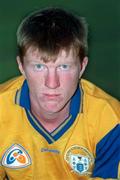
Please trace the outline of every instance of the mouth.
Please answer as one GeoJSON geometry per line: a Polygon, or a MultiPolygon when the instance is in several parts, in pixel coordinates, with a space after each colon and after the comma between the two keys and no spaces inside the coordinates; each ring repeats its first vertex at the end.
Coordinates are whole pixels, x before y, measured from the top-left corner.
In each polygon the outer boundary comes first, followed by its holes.
{"type": "Polygon", "coordinates": [[[46,94],[45,92],[44,96],[49,100],[54,100],[60,96],[60,94],[46,94]]]}

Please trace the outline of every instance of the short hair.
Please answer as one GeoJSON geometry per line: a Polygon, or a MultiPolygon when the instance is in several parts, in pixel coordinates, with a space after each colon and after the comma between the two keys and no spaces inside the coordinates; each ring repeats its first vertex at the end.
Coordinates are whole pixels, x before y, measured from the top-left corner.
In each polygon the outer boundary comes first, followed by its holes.
{"type": "Polygon", "coordinates": [[[23,63],[23,58],[26,52],[29,47],[34,47],[45,53],[49,56],[53,56],[58,54],[60,50],[64,49],[68,51],[72,48],[74,48],[79,56],[80,61],[81,63],[83,59],[87,54],[87,24],[84,18],[76,16],[69,12],[63,9],[59,8],[47,8],[42,10],[36,11],[31,14],[22,21],[18,28],[17,33],[17,40],[18,54],[20,57],[21,62],[23,63]]]}

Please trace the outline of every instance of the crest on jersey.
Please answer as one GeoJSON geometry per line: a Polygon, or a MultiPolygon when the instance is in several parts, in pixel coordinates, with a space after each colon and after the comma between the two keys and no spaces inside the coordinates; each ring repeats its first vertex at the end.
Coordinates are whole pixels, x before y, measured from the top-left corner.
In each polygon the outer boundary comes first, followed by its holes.
{"type": "Polygon", "coordinates": [[[31,159],[28,153],[22,146],[18,144],[15,144],[13,145],[7,150],[3,156],[2,161],[2,165],[7,167],[15,169],[16,168],[23,168],[29,166],[31,163],[31,159]]]}
{"type": "Polygon", "coordinates": [[[80,175],[88,175],[92,174],[92,169],[94,161],[94,158],[92,154],[85,148],[81,146],[75,145],[73,146],[71,146],[66,152],[64,157],[67,163],[68,163],[71,170],[80,175]]]}

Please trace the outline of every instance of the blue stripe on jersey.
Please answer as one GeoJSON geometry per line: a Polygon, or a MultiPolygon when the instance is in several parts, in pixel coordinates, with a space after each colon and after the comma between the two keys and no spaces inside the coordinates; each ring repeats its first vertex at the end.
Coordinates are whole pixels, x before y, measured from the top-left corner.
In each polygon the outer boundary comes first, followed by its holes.
{"type": "Polygon", "coordinates": [[[23,83],[21,90],[20,99],[20,103],[19,101],[20,106],[24,107],[26,109],[30,110],[30,103],[29,90],[28,85],[26,79],[23,83]]]}
{"type": "Polygon", "coordinates": [[[62,134],[63,134],[69,129],[74,122],[79,112],[80,106],[80,90],[78,87],[73,97],[72,98],[70,105],[70,113],[71,117],[67,124],[65,124],[65,125],[54,137],[55,140],[60,139],[58,138],[62,136],[62,134]]]}
{"type": "Polygon", "coordinates": [[[50,135],[50,134],[45,131],[42,127],[40,129],[38,125],[37,124],[37,120],[36,122],[32,120],[34,119],[33,118],[31,114],[32,113],[28,113],[30,112],[26,109],[26,113],[29,120],[32,126],[45,138],[49,144],[53,143],[54,141],[54,140],[50,135]]]}
{"type": "Polygon", "coordinates": [[[96,148],[96,152],[95,167],[93,173],[93,177],[110,178],[117,178],[118,172],[118,166],[120,162],[120,124],[118,124],[97,144],[96,148]]]}
{"type": "Polygon", "coordinates": [[[79,87],[78,87],[73,97],[72,98],[70,105],[70,114],[73,116],[71,117],[75,119],[78,114],[78,113],[80,109],[81,96],[81,92],[79,87]]]}
{"type": "Polygon", "coordinates": [[[74,122],[79,112],[81,99],[81,89],[78,87],[76,91],[71,100],[70,107],[70,114],[68,118],[58,127],[51,133],[48,132],[30,111],[30,103],[29,90],[26,79],[23,84],[21,89],[16,93],[16,97],[15,99],[16,103],[25,108],[28,119],[33,127],[49,142],[47,143],[52,143],[60,138],[71,126],[74,122]]]}

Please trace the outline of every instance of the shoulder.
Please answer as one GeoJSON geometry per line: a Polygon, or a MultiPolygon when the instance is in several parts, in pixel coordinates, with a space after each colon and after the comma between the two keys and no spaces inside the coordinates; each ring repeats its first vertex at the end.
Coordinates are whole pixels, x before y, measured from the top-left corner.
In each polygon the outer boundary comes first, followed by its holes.
{"type": "Polygon", "coordinates": [[[112,108],[114,112],[115,111],[118,115],[120,111],[120,102],[118,100],[107,93],[92,83],[84,79],[81,80],[81,84],[83,91],[84,97],[85,95],[86,104],[92,107],[98,105],[96,108],[98,107],[100,110],[100,106],[101,107],[103,111],[103,106],[106,107],[107,107],[112,110],[112,108]]]}
{"type": "Polygon", "coordinates": [[[120,102],[116,99],[105,92],[101,89],[90,82],[82,79],[81,81],[81,85],[83,92],[83,107],[84,121],[88,123],[87,124],[88,136],[90,140],[90,144],[92,144],[92,148],[94,149],[95,163],[94,169],[93,172],[93,176],[107,178],[108,176],[111,177],[113,176],[117,178],[118,168],[118,167],[120,160],[119,151],[120,153],[120,102]],[[106,171],[104,171],[108,169],[112,169],[111,170],[110,172],[106,171]]]}
{"type": "Polygon", "coordinates": [[[11,106],[15,104],[15,99],[17,90],[19,90],[20,89],[22,85],[24,80],[23,76],[19,76],[19,77],[14,78],[10,80],[9,80],[6,82],[2,84],[0,84],[0,108],[1,106],[0,113],[4,112],[3,111],[3,109],[7,109],[7,107],[13,107],[11,106]]]}
{"type": "Polygon", "coordinates": [[[97,141],[98,141],[107,134],[118,125],[120,124],[120,102],[116,99],[108,94],[98,87],[96,86],[92,83],[86,80],[82,79],[81,82],[81,84],[83,92],[83,112],[87,122],[89,123],[90,127],[92,127],[92,131],[97,135],[96,137],[97,141]]]}
{"type": "Polygon", "coordinates": [[[24,80],[24,77],[23,76],[19,76],[17,77],[16,77],[5,82],[1,84],[0,85],[0,95],[1,95],[10,91],[19,89],[21,87],[24,80]]]}
{"type": "Polygon", "coordinates": [[[11,122],[11,124],[14,119],[14,116],[17,115],[20,109],[20,106],[19,106],[15,103],[16,95],[17,90],[20,89],[23,83],[24,79],[22,76],[20,76],[15,78],[14,78],[2,84],[0,84],[0,123],[3,123],[3,128],[4,126],[4,125],[11,122]],[[11,116],[12,118],[9,117],[11,116]]]}

